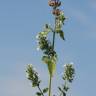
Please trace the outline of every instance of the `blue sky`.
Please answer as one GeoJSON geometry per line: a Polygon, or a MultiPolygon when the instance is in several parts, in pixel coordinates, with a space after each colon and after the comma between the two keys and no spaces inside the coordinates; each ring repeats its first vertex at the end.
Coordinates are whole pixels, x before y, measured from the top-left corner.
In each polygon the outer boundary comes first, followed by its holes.
{"type": "MultiPolygon", "coordinates": [[[[26,64],[30,64],[31,62],[35,66],[44,82],[41,86],[47,86],[48,78],[46,65],[42,64],[41,58],[40,58],[42,54],[41,52],[36,51],[36,34],[38,34],[38,32],[42,31],[43,25],[46,23],[51,24],[49,23],[53,24],[53,16],[51,16],[51,9],[48,5],[46,0],[14,0],[0,0],[0,96],[34,96],[35,89],[32,89],[29,82],[26,78],[25,76],[25,72],[26,64]]],[[[59,57],[59,60],[57,66],[57,70],[56,75],[53,80],[53,90],[57,86],[56,83],[59,84],[59,79],[60,75],[63,70],[62,66],[66,63],[73,62],[76,69],[76,76],[71,88],[69,95],[72,94],[72,96],[95,96],[96,94],[95,89],[96,91],[96,82],[95,84],[96,78],[96,26],[96,1],[94,0],[62,0],[63,3],[61,9],[64,10],[65,16],[69,18],[66,20],[65,25],[63,29],[65,33],[66,42],[65,40],[65,42],[60,39],[57,39],[56,45],[56,49],[58,53],[59,57]]]]}

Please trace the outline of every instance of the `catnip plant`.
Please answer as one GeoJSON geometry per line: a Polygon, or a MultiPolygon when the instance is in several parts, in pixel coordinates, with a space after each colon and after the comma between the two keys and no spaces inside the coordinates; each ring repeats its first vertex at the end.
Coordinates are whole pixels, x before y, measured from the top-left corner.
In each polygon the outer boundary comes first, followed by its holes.
{"type": "Polygon", "coordinates": [[[72,82],[74,78],[75,72],[75,71],[74,67],[72,63],[66,64],[64,65],[64,69],[63,74],[61,78],[62,78],[64,82],[63,83],[60,87],[60,85],[58,85],[58,89],[59,95],[55,94],[53,95],[51,88],[52,90],[52,79],[54,76],[54,75],[56,68],[57,61],[58,57],[57,53],[55,49],[55,42],[56,36],[57,34],[59,38],[60,37],[63,40],[65,40],[64,33],[62,29],[62,25],[63,26],[66,19],[64,15],[64,12],[59,8],[61,5],[61,1],[57,0],[49,0],[48,3],[51,8],[52,6],[52,13],[54,17],[54,23],[53,27],[48,24],[45,24],[43,31],[38,33],[36,37],[37,41],[38,41],[38,45],[37,50],[41,50],[43,53],[43,55],[41,59],[47,66],[49,73],[49,86],[45,88],[41,89],[40,83],[41,85],[41,80],[38,73],[35,69],[32,64],[28,64],[26,69],[27,79],[31,81],[32,85],[32,87],[36,87],[38,88],[38,92],[36,92],[36,96],[45,96],[47,94],[48,94],[47,96],[67,96],[67,93],[69,89],[69,86],[72,82]],[[51,33],[52,39],[53,40],[49,40],[49,38],[48,37],[49,33],[51,33]]]}

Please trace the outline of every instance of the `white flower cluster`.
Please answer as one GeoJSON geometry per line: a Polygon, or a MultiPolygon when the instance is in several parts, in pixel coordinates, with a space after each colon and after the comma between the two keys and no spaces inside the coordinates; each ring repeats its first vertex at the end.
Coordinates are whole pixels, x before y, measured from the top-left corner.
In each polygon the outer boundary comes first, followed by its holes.
{"type": "MultiPolygon", "coordinates": [[[[41,31],[38,35],[37,33],[36,40],[37,38],[37,43],[39,43],[42,38],[47,38],[47,36],[48,32],[46,31],[42,32],[41,31]]],[[[37,46],[37,51],[41,50],[40,49],[40,45],[37,46]]]]}
{"type": "Polygon", "coordinates": [[[71,62],[68,64],[63,65],[64,69],[63,75],[63,79],[69,81],[71,83],[72,82],[74,78],[75,70],[73,64],[73,62],[71,62]]]}
{"type": "Polygon", "coordinates": [[[36,68],[33,67],[32,64],[28,64],[27,67],[26,71],[26,75],[27,79],[31,81],[32,83],[33,88],[34,87],[38,86],[38,85],[40,82],[38,73],[36,72],[36,68]]]}
{"type": "MultiPolygon", "coordinates": [[[[27,64],[27,69],[28,67],[32,68],[32,64],[27,64]]],[[[27,71],[26,73],[26,77],[29,78],[29,75],[27,71]]]]}
{"type": "MultiPolygon", "coordinates": [[[[72,62],[68,63],[73,66],[75,64],[72,62]]],[[[64,64],[63,67],[64,68],[69,64],[64,64]]]]}

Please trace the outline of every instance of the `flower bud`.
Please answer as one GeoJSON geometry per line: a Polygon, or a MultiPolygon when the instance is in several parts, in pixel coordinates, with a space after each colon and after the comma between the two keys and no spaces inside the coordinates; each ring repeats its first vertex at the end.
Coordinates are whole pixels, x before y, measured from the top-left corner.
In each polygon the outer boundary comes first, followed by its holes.
{"type": "Polygon", "coordinates": [[[60,10],[59,9],[55,9],[54,11],[53,9],[53,13],[52,11],[53,15],[59,16],[57,15],[60,15],[60,10]]]}
{"type": "Polygon", "coordinates": [[[58,0],[49,0],[48,4],[50,5],[48,6],[55,7],[59,7],[61,4],[62,3],[58,0]]]}

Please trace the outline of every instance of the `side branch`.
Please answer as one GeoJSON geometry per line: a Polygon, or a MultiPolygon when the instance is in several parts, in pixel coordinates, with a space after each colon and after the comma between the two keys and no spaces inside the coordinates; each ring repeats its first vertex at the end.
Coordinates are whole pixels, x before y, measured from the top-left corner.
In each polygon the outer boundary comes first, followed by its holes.
{"type": "Polygon", "coordinates": [[[44,96],[44,95],[39,85],[37,86],[42,95],[43,96],[44,96]]]}

